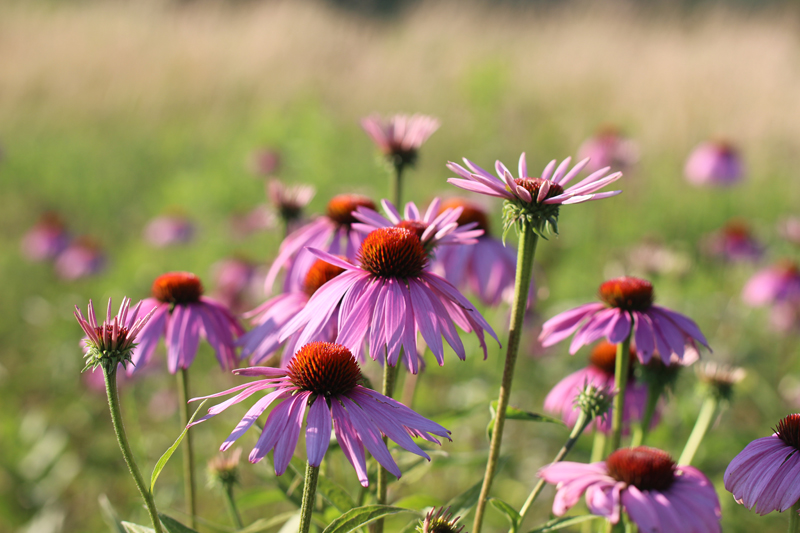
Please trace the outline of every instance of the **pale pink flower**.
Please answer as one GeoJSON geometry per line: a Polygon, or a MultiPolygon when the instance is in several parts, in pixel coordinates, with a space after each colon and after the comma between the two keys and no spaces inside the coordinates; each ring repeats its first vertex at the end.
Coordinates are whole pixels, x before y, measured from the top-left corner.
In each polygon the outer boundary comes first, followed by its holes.
{"type": "Polygon", "coordinates": [[[107,262],[105,254],[97,241],[88,237],[81,237],[71,242],[67,248],[57,256],[54,267],[56,274],[61,278],[67,280],[74,280],[98,274],[104,270],[107,262]]]}
{"type": "Polygon", "coordinates": [[[741,180],[744,173],[744,169],[739,152],[732,144],[724,141],[710,141],[701,144],[691,153],[685,165],[684,172],[688,181],[695,185],[730,186],[741,180]]]}
{"type": "Polygon", "coordinates": [[[250,168],[257,176],[270,176],[275,174],[280,169],[281,161],[281,155],[279,151],[271,148],[261,148],[254,151],[250,157],[250,168]]]}
{"type": "Polygon", "coordinates": [[[759,271],[751,277],[743,288],[742,298],[746,304],[753,306],[761,306],[769,304],[776,304],[789,302],[794,303],[800,302],[800,269],[793,261],[783,261],[759,271]]]}
{"type": "Polygon", "coordinates": [[[144,233],[145,240],[155,247],[160,248],[189,243],[193,238],[195,233],[195,226],[189,219],[181,215],[163,215],[155,218],[150,221],[145,228],[144,233]]]}
{"type": "Polygon", "coordinates": [[[54,212],[45,212],[39,220],[24,236],[21,242],[21,249],[26,258],[32,261],[54,260],[60,253],[66,249],[70,241],[70,237],[65,224],[59,215],[54,212]]]}
{"type": "Polygon", "coordinates": [[[617,168],[624,170],[631,168],[639,159],[639,148],[634,141],[621,135],[620,131],[614,127],[604,127],[597,132],[595,136],[588,139],[578,148],[578,157],[582,159],[586,158],[591,160],[586,170],[593,172],[605,167],[617,168]]]}
{"type": "Polygon", "coordinates": [[[383,119],[377,114],[373,114],[361,120],[361,126],[381,151],[396,167],[401,168],[406,165],[413,166],[416,162],[419,148],[440,126],[439,120],[426,115],[418,114],[411,115],[399,114],[383,119]]]}
{"type": "Polygon", "coordinates": [[[760,242],[754,237],[748,226],[744,221],[736,219],[728,222],[720,229],[706,236],[701,243],[703,251],[709,255],[731,262],[745,261],[754,262],[759,260],[763,255],[764,249],[760,242]]]}

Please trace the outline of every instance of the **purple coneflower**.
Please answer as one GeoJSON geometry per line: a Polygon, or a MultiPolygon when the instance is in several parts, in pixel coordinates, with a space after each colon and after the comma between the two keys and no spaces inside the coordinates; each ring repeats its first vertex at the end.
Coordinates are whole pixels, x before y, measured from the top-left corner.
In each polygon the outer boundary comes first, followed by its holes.
{"type": "Polygon", "coordinates": [[[672,248],[653,238],[647,238],[627,251],[626,264],[632,272],[646,276],[659,275],[684,275],[692,268],[692,262],[688,254],[672,248]]]}
{"type": "Polygon", "coordinates": [[[375,204],[368,198],[360,195],[346,194],[333,197],[328,204],[326,215],[318,217],[288,235],[281,245],[279,252],[266,277],[265,289],[269,293],[281,269],[286,269],[283,292],[302,292],[305,276],[317,258],[305,248],[320,249],[334,255],[341,255],[354,260],[364,235],[352,228],[352,224],[359,222],[352,214],[359,207],[375,208],[375,204]]]}
{"type": "Polygon", "coordinates": [[[630,277],[621,277],[604,282],[600,287],[599,295],[603,303],[590,303],[560,314],[546,322],[538,339],[544,347],[553,345],[574,334],[569,353],[574,354],[581,346],[594,342],[604,337],[610,342],[616,344],[622,343],[630,334],[635,343],[638,359],[646,365],[654,353],[658,353],[665,364],[669,364],[673,354],[682,362],[687,346],[695,347],[695,340],[708,348],[708,343],[694,321],[685,316],[663,307],[653,305],[653,285],[646,280],[630,277]]]}
{"type": "MultiPolygon", "coordinates": [[[[441,204],[440,209],[462,209],[457,221],[459,225],[475,224],[475,229],[483,230],[483,235],[479,236],[475,245],[443,248],[437,251],[433,263],[433,270],[442,276],[459,289],[467,289],[474,294],[486,305],[497,306],[513,291],[516,269],[516,253],[491,234],[488,215],[484,209],[477,204],[461,198],[448,198],[441,204]]],[[[529,303],[533,301],[535,287],[532,282],[529,292],[529,303]]]]}
{"type": "Polygon", "coordinates": [[[744,173],[743,164],[738,150],[731,144],[725,141],[709,141],[701,144],[693,150],[686,163],[684,173],[688,181],[695,185],[707,185],[728,186],[740,181],[744,173]]]}
{"type": "Polygon", "coordinates": [[[778,232],[784,239],[793,244],[800,245],[800,217],[791,216],[783,219],[778,223],[778,232]]]}
{"type": "Polygon", "coordinates": [[[314,187],[309,185],[296,185],[288,186],[276,179],[271,179],[267,186],[267,196],[283,221],[287,228],[287,232],[291,232],[294,228],[294,225],[302,219],[303,210],[314,197],[316,191],[314,187]]]}
{"type": "Polygon", "coordinates": [[[388,227],[399,227],[407,229],[416,233],[426,251],[430,253],[441,245],[469,245],[477,243],[477,238],[483,234],[483,230],[476,227],[477,222],[458,223],[463,210],[459,207],[451,208],[440,208],[441,201],[435,197],[423,215],[413,202],[407,203],[402,217],[393,204],[387,200],[382,200],[381,204],[388,218],[382,216],[372,209],[365,207],[359,207],[352,215],[361,222],[353,224],[352,228],[363,233],[368,234],[377,229],[388,227]]]}
{"type": "Polygon", "coordinates": [[[732,493],[737,502],[761,515],[765,515],[774,510],[782,512],[793,506],[800,498],[800,440],[800,414],[791,414],[780,421],[773,435],[757,439],[748,444],[730,463],[724,474],[724,487],[732,493]]]}
{"type": "Polygon", "coordinates": [[[578,151],[578,157],[582,159],[587,158],[591,160],[586,170],[593,172],[604,167],[612,167],[624,170],[633,166],[639,160],[639,148],[635,142],[623,136],[617,128],[612,126],[607,126],[600,129],[595,136],[588,139],[581,145],[578,151]]]}
{"type": "Polygon", "coordinates": [[[67,280],[74,280],[98,274],[104,270],[106,266],[106,256],[98,242],[92,238],[86,237],[81,237],[71,242],[68,247],[61,252],[56,259],[54,267],[57,275],[61,278],[67,280]]]}
{"type": "Polygon", "coordinates": [[[543,170],[540,177],[530,177],[528,173],[525,153],[521,153],[518,169],[519,178],[515,178],[502,162],[496,160],[495,167],[499,179],[465,158],[466,168],[449,161],[447,167],[462,178],[449,178],[448,182],[458,187],[469,191],[505,199],[509,202],[505,207],[507,221],[504,233],[514,224],[534,224],[533,229],[539,234],[546,228],[557,233],[557,221],[560,205],[575,204],[615,196],[622,191],[614,191],[598,193],[598,190],[617,180],[623,175],[620,171],[606,176],[609,168],[605,167],[593,173],[572,187],[565,189],[566,185],[582,171],[590,161],[585,158],[568,171],[572,159],[568,157],[556,167],[557,161],[553,159],[543,170]]]}
{"type": "Polygon", "coordinates": [[[249,165],[253,173],[259,176],[269,176],[273,175],[279,170],[281,163],[281,155],[279,151],[271,148],[261,148],[256,150],[251,154],[249,165]]]}
{"type": "Polygon", "coordinates": [[[235,312],[241,309],[250,300],[250,296],[260,291],[261,280],[257,276],[257,266],[249,260],[237,257],[223,259],[212,265],[211,269],[215,283],[214,298],[228,308],[235,312]]]}
{"type": "MultiPolygon", "coordinates": [[[[616,345],[602,341],[592,348],[588,366],[563,378],[547,395],[544,402],[544,409],[548,412],[561,415],[562,419],[566,425],[573,428],[582,410],[575,403],[582,390],[589,384],[599,389],[615,390],[616,345]]],[[[647,400],[648,389],[646,384],[633,380],[633,358],[631,360],[629,379],[625,399],[623,419],[626,424],[631,420],[641,420],[647,400]]],[[[595,420],[597,430],[606,433],[611,432],[611,418],[604,413],[595,420]]],[[[651,420],[652,426],[658,422],[657,413],[651,420]]],[[[636,351],[631,349],[633,355],[636,351]]]]}
{"type": "Polygon", "coordinates": [[[440,126],[440,122],[436,119],[427,115],[417,114],[412,115],[400,114],[392,116],[385,120],[376,113],[361,120],[361,126],[381,151],[384,156],[398,169],[408,166],[414,166],[417,160],[418,151],[421,146],[440,126]]]}
{"type": "Polygon", "coordinates": [[[800,302],[800,269],[797,264],[791,261],[783,261],[761,270],[750,278],[743,289],[742,298],[746,303],[752,306],[761,306],[769,304],[778,304],[788,302],[800,302]]]}
{"type": "Polygon", "coordinates": [[[743,261],[756,262],[763,256],[764,248],[753,235],[745,222],[737,219],[729,221],[719,230],[708,235],[702,243],[703,251],[710,255],[731,262],[743,261]]]}
{"type": "Polygon", "coordinates": [[[237,238],[243,238],[256,232],[274,229],[277,226],[278,218],[276,214],[271,208],[264,204],[260,204],[247,213],[243,213],[235,214],[230,217],[230,226],[232,234],[237,238]]]}
{"type": "Polygon", "coordinates": [[[195,358],[200,338],[205,338],[214,349],[221,367],[226,370],[236,366],[235,337],[242,334],[244,330],[230,311],[218,302],[203,295],[203,287],[199,278],[190,272],[171,272],[157,277],[152,286],[152,297],[141,301],[145,310],[155,310],[152,318],[142,331],[133,356],[134,368],[128,369],[130,373],[147,364],[161,337],[165,337],[169,372],[175,374],[180,369],[188,369],[195,358]]]}
{"type": "Polygon", "coordinates": [[[385,358],[390,366],[396,366],[402,351],[409,370],[417,374],[419,367],[416,346],[417,331],[421,334],[439,363],[443,364],[443,336],[461,360],[465,359],[465,350],[456,330],[456,324],[467,332],[475,332],[486,356],[485,329],[497,340],[494,331],[469,301],[453,286],[443,278],[426,270],[428,255],[415,231],[399,227],[376,229],[365,238],[358,253],[357,265],[320,250],[310,250],[313,254],[331,264],[343,268],[345,272],[320,288],[312,297],[304,309],[284,327],[280,341],[302,329],[298,344],[303,344],[321,334],[332,316],[339,316],[337,342],[349,347],[360,357],[364,341],[368,340],[370,356],[376,360],[385,358]]]}
{"type": "Polygon", "coordinates": [[[54,212],[45,212],[38,221],[24,236],[21,242],[21,249],[26,258],[32,261],[42,261],[55,259],[68,246],[70,238],[65,224],[60,216],[54,212]]]}
{"type": "Polygon", "coordinates": [[[195,232],[194,224],[187,218],[181,215],[162,215],[151,220],[144,229],[144,238],[152,245],[158,248],[163,248],[175,245],[188,243],[193,239],[195,232]]]}
{"type": "MultiPolygon", "coordinates": [[[[241,358],[249,357],[252,364],[264,363],[279,349],[283,342],[279,340],[283,326],[300,313],[305,307],[309,300],[320,287],[345,271],[340,267],[318,258],[307,273],[302,291],[283,293],[267,301],[253,310],[245,314],[245,318],[253,318],[254,329],[244,334],[236,343],[242,347],[241,358]]],[[[335,341],[338,332],[336,320],[332,317],[321,329],[319,336],[311,341],[335,341]]],[[[298,342],[300,335],[296,333],[286,341],[281,362],[281,367],[285,366],[300,346],[298,342]]]]}
{"type": "Polygon", "coordinates": [[[449,508],[439,507],[441,508],[432,508],[421,521],[421,526],[416,527],[417,533],[460,533],[464,530],[464,525],[457,526],[460,516],[453,518],[449,508]]]}
{"type": "Polygon", "coordinates": [[[307,459],[310,465],[319,466],[329,446],[332,427],[343,452],[355,470],[362,485],[368,486],[364,446],[384,468],[399,478],[402,474],[381,438],[385,435],[409,452],[431,459],[410,437],[418,437],[440,444],[431,434],[449,439],[449,431],[394,400],[360,385],[361,371],[351,352],[342,345],[315,341],[301,347],[285,369],[254,367],[234,371],[237,375],[260,376],[264,378],[208,397],[216,397],[240,391],[236,396],[209,409],[207,415],[193,424],[201,423],[257,392],[267,389],[276,389],[254,404],[219,449],[225,451],[252,426],[258,417],[277,400],[285,400],[273,409],[266,420],[263,431],[249,457],[250,462],[256,463],[274,449],[274,468],[277,476],[284,473],[296,447],[307,405],[309,405],[306,434],[307,459]]]}
{"type": "Polygon", "coordinates": [[[625,448],[615,451],[603,462],[587,464],[568,462],[553,463],[541,469],[539,473],[548,483],[555,484],[557,492],[552,509],[555,515],[560,516],[577,503],[585,492],[587,506],[592,514],[606,517],[611,523],[618,524],[623,510],[643,533],[712,533],[721,531],[720,521],[721,515],[719,500],[711,482],[697,468],[677,465],[667,453],[658,449],[641,446],[636,448],[625,448]]]}

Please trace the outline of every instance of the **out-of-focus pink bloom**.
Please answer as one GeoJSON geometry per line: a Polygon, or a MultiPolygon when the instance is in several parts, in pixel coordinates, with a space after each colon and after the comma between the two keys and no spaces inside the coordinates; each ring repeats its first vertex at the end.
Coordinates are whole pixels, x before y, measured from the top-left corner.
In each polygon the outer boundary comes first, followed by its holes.
{"type": "Polygon", "coordinates": [[[738,150],[730,143],[723,141],[710,141],[701,144],[691,153],[685,165],[684,172],[688,181],[695,185],[730,186],[741,180],[744,173],[744,167],[738,150]]]}
{"type": "Polygon", "coordinates": [[[671,274],[678,275],[684,275],[691,269],[692,261],[688,255],[665,245],[656,240],[648,239],[633,247],[627,252],[627,263],[631,273],[646,276],[671,274]]]}
{"type": "Polygon", "coordinates": [[[800,300],[796,301],[787,301],[775,303],[770,310],[770,322],[774,330],[783,334],[800,331],[800,300]]]}
{"type": "Polygon", "coordinates": [[[375,208],[375,204],[368,198],[360,195],[346,194],[333,197],[328,204],[326,215],[317,217],[288,235],[281,244],[278,255],[268,272],[265,283],[265,292],[270,293],[276,278],[282,269],[286,270],[282,292],[302,292],[306,275],[317,258],[307,248],[319,249],[334,255],[341,255],[349,259],[354,259],[363,239],[363,234],[351,227],[358,221],[352,213],[359,207],[375,208]]]}
{"type": "Polygon", "coordinates": [[[730,463],[724,474],[725,489],[732,493],[736,501],[760,515],[764,515],[776,510],[783,513],[800,499],[800,441],[800,414],[792,414],[780,421],[772,436],[757,439],[748,444],[730,463]]]}
{"type": "Polygon", "coordinates": [[[199,278],[189,272],[171,272],[158,277],[152,285],[152,297],[142,301],[143,310],[155,310],[152,318],[140,334],[139,343],[133,351],[133,368],[129,367],[128,372],[132,373],[147,364],[161,337],[165,338],[167,348],[168,370],[174,375],[179,369],[188,369],[194,359],[201,336],[213,347],[222,370],[228,370],[238,365],[235,350],[235,338],[243,333],[243,329],[229,310],[216,300],[203,296],[203,287],[199,278]]]}
{"type": "Polygon", "coordinates": [[[411,116],[404,114],[399,114],[392,116],[385,120],[376,113],[361,120],[361,126],[381,151],[398,169],[408,165],[412,166],[416,163],[419,147],[440,127],[440,122],[436,119],[427,115],[417,114],[411,116]]]}
{"type": "MultiPolygon", "coordinates": [[[[513,290],[516,270],[516,254],[514,250],[503,245],[502,241],[491,234],[487,212],[479,205],[462,198],[450,198],[443,201],[439,209],[462,209],[457,221],[461,225],[475,224],[474,228],[484,230],[483,235],[478,237],[474,245],[441,248],[437,252],[431,268],[461,290],[468,290],[477,296],[485,305],[494,306],[499,305],[507,294],[513,290]]],[[[529,304],[535,300],[535,284],[531,283],[529,294],[529,304]]]]}
{"type": "Polygon", "coordinates": [[[259,462],[274,448],[274,469],[277,476],[284,473],[294,452],[308,404],[306,442],[308,463],[318,467],[327,452],[333,428],[341,449],[355,470],[362,485],[368,486],[364,446],[382,466],[399,478],[401,473],[381,437],[385,435],[404,449],[430,460],[428,456],[410,437],[420,437],[430,442],[440,443],[433,435],[449,439],[449,431],[392,399],[360,385],[361,370],[349,350],[343,346],[331,343],[315,342],[303,346],[295,355],[285,370],[266,367],[252,367],[235,371],[236,375],[259,376],[261,380],[238,386],[207,398],[238,392],[236,396],[209,409],[207,415],[193,424],[198,424],[222,412],[229,407],[262,390],[276,389],[254,404],[219,449],[225,451],[252,426],[260,415],[276,401],[284,400],[270,412],[260,436],[249,457],[251,463],[259,462]]]}
{"type": "Polygon", "coordinates": [[[104,270],[106,266],[106,257],[98,242],[93,239],[86,237],[80,237],[70,243],[68,247],[56,257],[55,268],[56,274],[61,278],[67,280],[76,280],[85,277],[97,274],[104,270]]]}
{"type": "Polygon", "coordinates": [[[552,510],[555,515],[561,516],[578,502],[583,493],[590,513],[605,517],[614,524],[619,523],[623,510],[643,533],[720,533],[721,508],[713,484],[696,468],[675,463],[667,453],[658,449],[641,446],[636,448],[625,448],[615,451],[603,462],[587,464],[572,462],[554,463],[540,469],[539,476],[555,486],[557,491],[552,510]]]}
{"type": "Polygon", "coordinates": [[[784,239],[796,245],[800,245],[800,217],[788,217],[778,222],[778,232],[784,239]]]}
{"type": "MultiPolygon", "coordinates": [[[[615,390],[615,374],[616,346],[605,341],[601,341],[592,349],[588,366],[569,375],[560,381],[548,394],[544,402],[544,409],[548,412],[561,415],[562,419],[566,425],[573,428],[582,410],[576,404],[576,400],[586,385],[592,385],[598,389],[615,390]]],[[[647,401],[648,389],[646,384],[635,381],[631,375],[628,382],[628,387],[626,391],[623,417],[624,431],[627,431],[631,420],[641,420],[647,401]]],[[[596,426],[597,430],[607,433],[611,432],[611,409],[603,416],[595,419],[586,429],[596,426]]],[[[659,415],[657,409],[651,421],[651,426],[657,425],[659,415]]],[[[635,350],[630,350],[634,355],[631,362],[635,359],[635,350]]]]}
{"type": "Polygon", "coordinates": [[[638,358],[645,365],[654,354],[659,354],[664,364],[670,364],[673,353],[682,362],[687,346],[695,347],[695,340],[708,348],[708,343],[695,322],[685,316],[663,307],[653,305],[653,288],[651,283],[640,278],[624,277],[607,281],[600,286],[599,295],[604,303],[590,303],[560,314],[546,322],[543,326],[539,339],[543,346],[551,346],[575,333],[569,351],[573,355],[581,346],[592,343],[604,337],[613,344],[620,344],[631,334],[636,346],[638,358]]]}
{"type": "Polygon", "coordinates": [[[316,191],[314,187],[309,185],[296,185],[288,186],[275,179],[271,179],[267,186],[267,196],[283,221],[290,228],[289,231],[293,230],[292,225],[302,219],[303,210],[314,197],[316,191]]]}
{"type": "Polygon", "coordinates": [[[47,212],[42,215],[37,223],[26,233],[21,242],[21,249],[26,258],[32,261],[41,261],[54,259],[67,248],[70,238],[65,225],[60,216],[54,212],[47,212]]]}
{"type": "Polygon", "coordinates": [[[708,235],[701,243],[702,249],[707,254],[729,262],[748,261],[758,261],[763,255],[763,246],[757,241],[744,221],[736,219],[728,222],[720,229],[708,235]]]}
{"type": "Polygon", "coordinates": [[[449,161],[447,167],[461,178],[449,178],[448,182],[458,187],[469,191],[510,200],[517,200],[529,204],[557,205],[575,204],[614,196],[622,192],[616,191],[599,193],[595,192],[623,177],[621,171],[606,175],[610,169],[606,167],[594,172],[574,186],[564,189],[568,183],[580,173],[589,163],[588,159],[582,160],[567,172],[572,158],[566,158],[556,168],[557,160],[552,160],[543,170],[540,177],[529,177],[525,152],[519,158],[519,178],[515,178],[502,162],[496,161],[495,168],[498,178],[465,158],[466,168],[449,161]]]}
{"type": "MultiPolygon", "coordinates": [[[[283,293],[270,299],[255,309],[245,314],[245,318],[253,318],[254,329],[244,334],[236,344],[242,347],[241,358],[250,357],[251,364],[258,364],[267,361],[280,347],[282,343],[279,339],[283,326],[295,317],[305,307],[309,300],[320,287],[344,272],[343,268],[328,263],[318,258],[307,274],[302,291],[283,293]]],[[[335,341],[338,333],[337,322],[332,316],[321,329],[319,335],[311,340],[331,342],[335,341]]],[[[280,367],[285,366],[300,346],[298,342],[300,335],[297,333],[286,340],[280,367]]]]}
{"type": "Polygon", "coordinates": [[[162,248],[180,244],[184,244],[189,242],[193,239],[195,232],[194,224],[187,218],[181,215],[163,215],[155,218],[150,221],[145,228],[144,233],[144,238],[152,245],[158,248],[162,248]]]}
{"type": "Polygon", "coordinates": [[[258,205],[248,213],[233,215],[230,219],[231,230],[234,236],[238,238],[243,238],[256,232],[274,229],[277,226],[278,218],[276,214],[272,209],[265,205],[258,205]]]}
{"type": "Polygon", "coordinates": [[[800,303],[800,270],[795,262],[784,261],[759,271],[750,278],[743,288],[742,297],[745,302],[752,306],[760,306],[787,302],[794,303],[800,303]]]}
{"type": "Polygon", "coordinates": [[[279,171],[281,163],[281,155],[279,151],[269,148],[262,148],[254,151],[250,157],[250,167],[253,173],[259,176],[271,176],[279,171]]]}
{"type": "Polygon", "coordinates": [[[391,227],[374,230],[366,237],[358,252],[358,265],[319,250],[310,250],[315,256],[346,271],[318,289],[303,310],[282,329],[280,342],[298,331],[302,331],[298,344],[303,344],[321,334],[331,317],[338,315],[339,330],[336,342],[345,345],[360,357],[365,339],[369,345],[369,355],[376,360],[386,360],[391,367],[396,365],[402,352],[406,365],[412,373],[418,373],[419,363],[416,348],[417,332],[421,334],[439,364],[443,365],[443,337],[461,360],[465,359],[466,353],[454,325],[476,334],[486,356],[485,330],[497,340],[496,334],[472,304],[453,286],[443,278],[426,270],[429,258],[416,233],[405,228],[391,227]]]}
{"type": "Polygon", "coordinates": [[[211,269],[215,284],[215,290],[212,296],[229,309],[236,311],[246,305],[252,295],[261,288],[257,277],[257,268],[255,264],[247,260],[233,257],[223,259],[212,265],[211,269]]]}
{"type": "Polygon", "coordinates": [[[400,227],[408,229],[416,233],[427,252],[431,253],[441,245],[469,245],[477,243],[477,238],[483,234],[483,229],[479,229],[476,222],[469,222],[463,225],[458,222],[463,211],[462,207],[448,208],[440,208],[441,201],[435,197],[423,215],[413,202],[407,203],[402,217],[393,204],[387,200],[382,200],[382,206],[388,218],[382,216],[374,210],[366,207],[359,207],[352,215],[361,222],[352,225],[353,229],[367,234],[376,229],[388,227],[400,227]]]}
{"type": "Polygon", "coordinates": [[[605,167],[617,168],[623,171],[633,166],[639,159],[639,148],[634,141],[621,135],[620,131],[614,127],[604,127],[599,130],[594,137],[588,139],[579,147],[578,154],[579,159],[589,158],[590,162],[587,169],[590,173],[605,167]]]}

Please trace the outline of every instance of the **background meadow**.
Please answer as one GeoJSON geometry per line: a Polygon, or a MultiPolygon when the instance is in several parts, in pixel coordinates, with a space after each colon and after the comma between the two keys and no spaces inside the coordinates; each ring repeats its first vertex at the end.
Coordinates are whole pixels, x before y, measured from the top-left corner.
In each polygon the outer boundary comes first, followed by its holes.
{"type": "MultiPolygon", "coordinates": [[[[465,156],[485,167],[500,159],[513,168],[521,151],[527,152],[530,169],[570,155],[603,124],[614,124],[639,143],[641,161],[619,182],[622,196],[561,211],[560,236],[540,245],[537,255],[538,314],[542,319],[594,298],[599,283],[611,276],[642,273],[630,260],[630,251],[643,242],[660,242],[682,257],[683,267],[651,277],[658,302],[696,319],[715,351],[702,357],[746,367],[748,375],[702,445],[693,463],[716,483],[726,532],[784,529],[786,516],[760,517],[736,504],[721,483],[726,464],[752,439],[768,435],[781,417],[800,408],[795,390],[800,381],[797,335],[772,332],[767,311],[744,306],[740,289],[759,265],[730,265],[699,253],[700,239],[735,216],[746,220],[768,249],[763,264],[798,255],[797,248],[781,240],[775,225],[787,215],[800,215],[800,37],[798,12],[775,5],[754,12],[710,4],[679,11],[625,4],[574,3],[567,6],[510,4],[418,3],[392,17],[376,18],[314,2],[138,3],[88,1],[67,3],[0,3],[0,405],[0,531],[103,531],[105,527],[97,499],[106,496],[124,519],[147,523],[111,432],[104,395],[86,385],[72,305],[146,296],[154,277],[169,270],[193,270],[213,292],[212,265],[224,257],[240,256],[267,266],[280,242],[280,229],[236,238],[229,219],[264,203],[264,181],[247,167],[251,151],[266,146],[281,152],[280,180],[318,187],[308,213],[321,212],[332,194],[356,191],[378,199],[388,195],[389,176],[357,121],[371,112],[422,112],[441,118],[442,125],[421,150],[418,167],[406,176],[405,198],[424,204],[436,195],[457,195],[444,164],[465,156]],[[20,239],[46,209],[59,211],[74,235],[89,234],[105,248],[109,265],[100,275],[73,282],[58,280],[49,264],[28,262],[20,253],[20,239]],[[728,138],[743,150],[747,179],[730,189],[697,189],[682,178],[684,160],[695,144],[712,137],[728,138]],[[193,243],[157,250],[141,238],[149,219],[174,209],[186,214],[198,227],[193,243]]],[[[481,479],[488,442],[484,434],[503,365],[496,343],[484,362],[474,339],[464,337],[470,353],[463,364],[449,351],[444,368],[428,364],[413,407],[454,431],[452,440],[431,461],[409,469],[390,495],[401,506],[441,505],[481,479]]],[[[160,352],[152,369],[123,387],[122,403],[130,436],[145,474],[179,433],[173,382],[160,352]]],[[[492,492],[517,508],[568,433],[561,426],[511,421],[504,444],[507,461],[492,492]]],[[[511,404],[539,413],[548,390],[567,373],[585,365],[586,350],[571,358],[564,343],[542,351],[533,328],[524,336],[511,404]]],[[[702,397],[692,370],[686,370],[650,442],[678,456],[695,421],[702,397]]],[[[292,511],[268,466],[243,464],[239,499],[246,523],[292,511]]],[[[202,344],[191,375],[193,395],[209,394],[242,382],[219,372],[209,346],[202,344]]],[[[245,408],[193,429],[198,465],[206,464],[245,408]]],[[[155,497],[160,509],[182,518],[181,461],[173,459],[160,478],[155,497]]],[[[201,488],[202,531],[230,531],[225,510],[214,489],[201,488]]],[[[358,485],[347,464],[331,462],[329,475],[356,494],[358,485]]],[[[537,503],[528,528],[548,519],[553,492],[550,486],[537,503]]],[[[507,308],[485,311],[504,342],[507,308]]],[[[582,439],[570,459],[587,461],[592,437],[582,439]]],[[[504,531],[503,516],[492,508],[487,519],[487,530],[504,531]]],[[[500,202],[490,205],[496,234],[500,227],[500,202]]],[[[387,528],[399,531],[410,519],[390,519],[387,528]]],[[[379,380],[378,365],[366,366],[365,373],[379,380]]],[[[240,441],[247,451],[256,440],[252,433],[240,441]]]]}

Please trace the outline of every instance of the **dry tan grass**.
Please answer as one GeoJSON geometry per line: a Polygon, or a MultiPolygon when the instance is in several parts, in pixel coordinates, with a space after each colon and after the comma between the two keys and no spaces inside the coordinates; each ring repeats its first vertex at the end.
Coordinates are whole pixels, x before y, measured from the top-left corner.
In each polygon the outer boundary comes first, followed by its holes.
{"type": "Polygon", "coordinates": [[[601,121],[612,120],[639,130],[645,144],[694,142],[698,136],[724,134],[744,142],[781,138],[794,150],[800,142],[800,76],[797,26],[790,17],[772,13],[752,18],[716,11],[686,19],[643,17],[623,8],[584,8],[548,13],[463,8],[457,3],[426,4],[396,22],[383,23],[352,18],[318,4],[303,2],[252,3],[233,8],[208,3],[180,8],[160,3],[82,3],[58,8],[0,7],[0,121],[16,117],[20,108],[34,114],[66,109],[76,112],[159,114],[172,109],[224,110],[240,101],[254,105],[283,105],[304,92],[318,95],[333,108],[352,115],[376,109],[430,110],[458,123],[462,109],[471,100],[469,80],[483,73],[502,77],[497,107],[507,113],[511,128],[518,108],[557,110],[564,118],[566,132],[575,131],[576,138],[601,121]]]}

